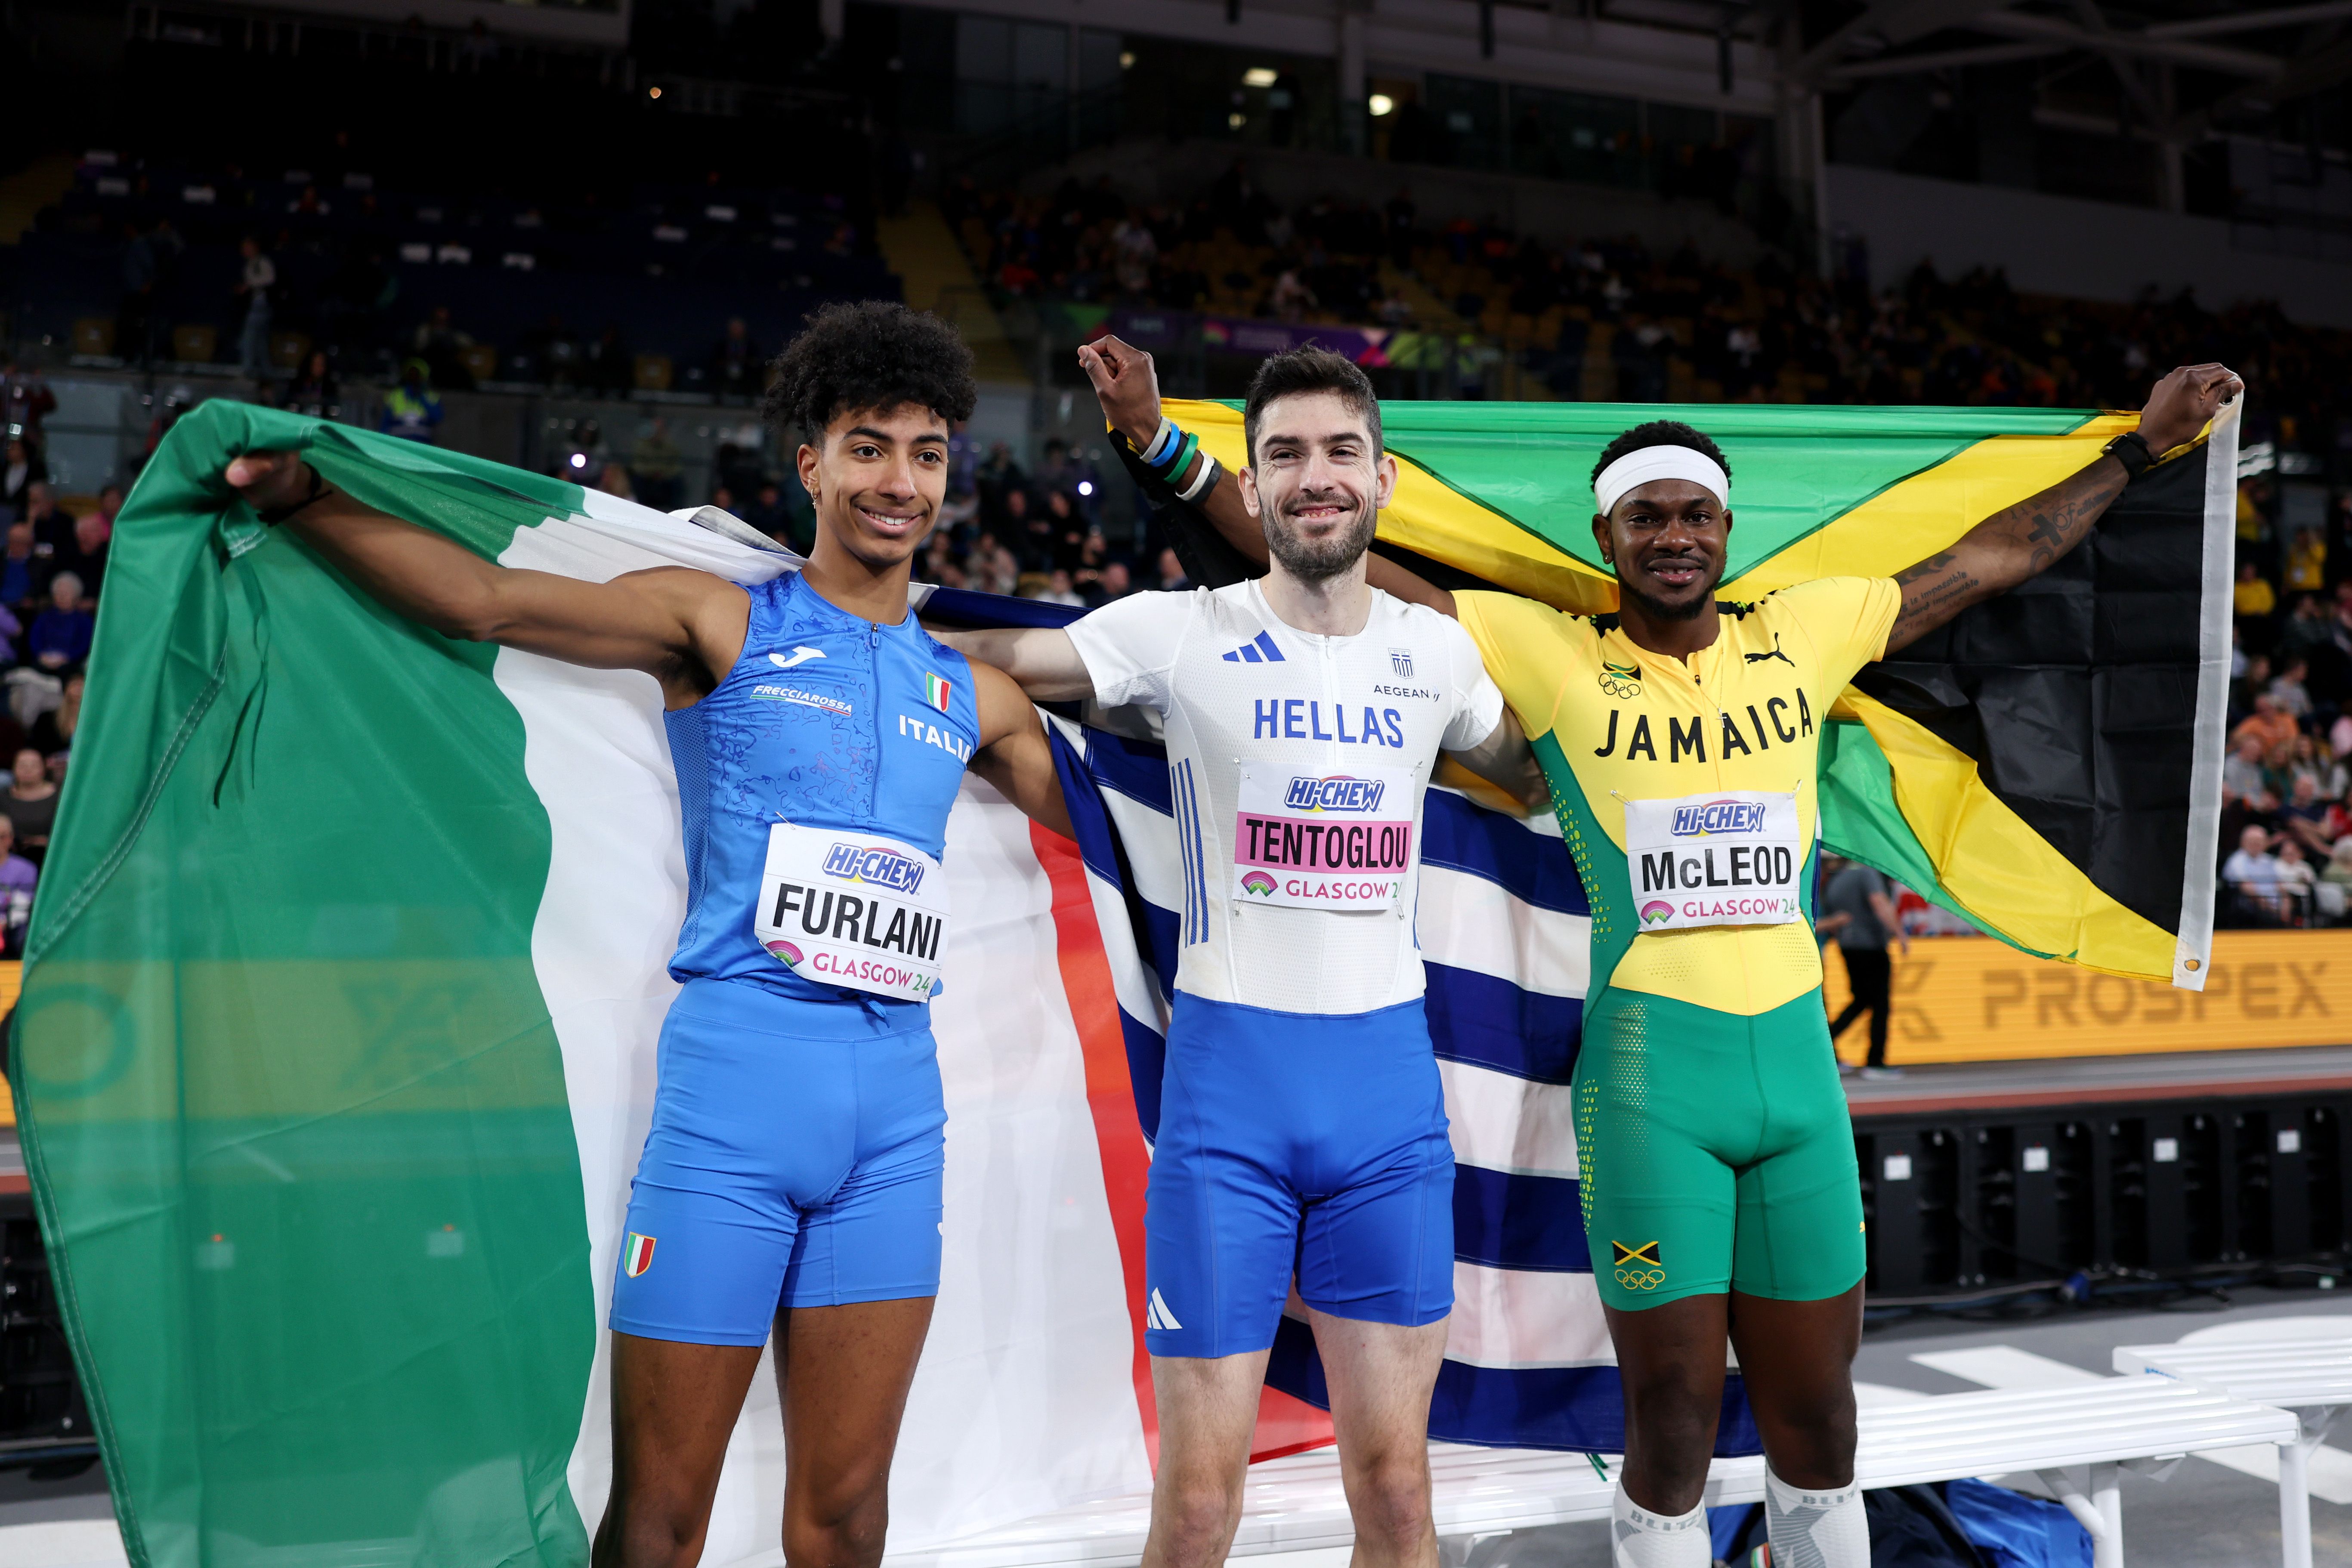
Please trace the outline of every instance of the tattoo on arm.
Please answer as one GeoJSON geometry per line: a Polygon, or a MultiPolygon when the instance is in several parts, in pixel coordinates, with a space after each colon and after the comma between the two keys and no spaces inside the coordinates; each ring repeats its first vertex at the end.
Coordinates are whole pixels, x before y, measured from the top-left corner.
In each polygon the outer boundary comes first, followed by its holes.
{"type": "Polygon", "coordinates": [[[2058,485],[1982,521],[1949,550],[1939,552],[1895,575],[1902,595],[1902,607],[1888,640],[1891,651],[1941,626],[1971,605],[2002,593],[2049,568],[2083,541],[2126,485],[2127,477],[2120,462],[2103,458],[2058,485]]]}

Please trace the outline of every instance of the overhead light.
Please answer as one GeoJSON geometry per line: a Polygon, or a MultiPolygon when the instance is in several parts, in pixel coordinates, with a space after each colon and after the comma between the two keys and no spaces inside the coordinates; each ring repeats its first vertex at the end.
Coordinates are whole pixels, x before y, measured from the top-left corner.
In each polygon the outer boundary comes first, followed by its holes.
{"type": "Polygon", "coordinates": [[[655,100],[660,99],[662,95],[662,88],[656,86],[649,89],[649,98],[655,100]]]}
{"type": "Polygon", "coordinates": [[[1131,51],[1122,51],[1118,58],[1121,69],[1132,69],[1136,60],[1136,55],[1131,51]]]}
{"type": "Polygon", "coordinates": [[[1366,103],[1370,116],[1376,118],[1386,117],[1395,109],[1394,100],[1387,94],[1375,93],[1370,96],[1366,103]]]}
{"type": "Polygon", "coordinates": [[[1244,72],[1243,79],[1245,86],[1255,89],[1268,89],[1275,85],[1278,73],[1271,68],[1250,68],[1244,72]]]}
{"type": "Polygon", "coordinates": [[[1229,114],[1228,119],[1229,129],[1239,131],[1246,124],[1246,117],[1243,112],[1235,111],[1229,114]]]}
{"type": "Polygon", "coordinates": [[[1082,497],[1090,497],[1094,492],[1094,487],[1090,480],[1080,480],[1076,486],[1077,493],[1082,497]]]}

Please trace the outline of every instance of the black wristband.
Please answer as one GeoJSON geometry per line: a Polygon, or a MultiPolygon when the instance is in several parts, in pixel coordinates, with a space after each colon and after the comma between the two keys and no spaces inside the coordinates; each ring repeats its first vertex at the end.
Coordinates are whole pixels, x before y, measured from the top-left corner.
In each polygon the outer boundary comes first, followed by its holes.
{"type": "Polygon", "coordinates": [[[2104,449],[2106,455],[2114,456],[2126,469],[2128,482],[2137,480],[2157,462],[2156,455],[2143,437],[2136,430],[2119,436],[2109,442],[2104,449]]]}
{"type": "Polygon", "coordinates": [[[331,489],[317,469],[306,462],[303,466],[310,477],[308,491],[302,500],[287,506],[256,512],[258,519],[264,525],[276,526],[287,521],[328,495],[331,489]]]}

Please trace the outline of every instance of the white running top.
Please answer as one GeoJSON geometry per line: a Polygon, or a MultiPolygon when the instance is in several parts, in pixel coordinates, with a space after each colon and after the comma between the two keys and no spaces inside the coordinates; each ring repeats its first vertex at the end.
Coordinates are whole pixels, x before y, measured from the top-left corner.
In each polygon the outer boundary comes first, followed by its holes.
{"type": "Polygon", "coordinates": [[[1313,1015],[1356,1015],[1412,1000],[1425,988],[1412,922],[1421,857],[1422,799],[1440,750],[1468,751],[1487,738],[1500,721],[1504,702],[1470,637],[1454,620],[1375,590],[1365,630],[1346,638],[1300,632],[1279,620],[1253,581],[1213,591],[1139,594],[1090,613],[1067,627],[1103,706],[1140,705],[1161,714],[1186,881],[1177,989],[1204,999],[1313,1015]]]}

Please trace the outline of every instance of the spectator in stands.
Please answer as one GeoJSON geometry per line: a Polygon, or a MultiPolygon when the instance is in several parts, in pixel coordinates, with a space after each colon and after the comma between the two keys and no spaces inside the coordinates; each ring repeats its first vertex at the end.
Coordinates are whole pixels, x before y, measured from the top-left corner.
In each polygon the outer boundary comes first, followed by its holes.
{"type": "Polygon", "coordinates": [[[78,574],[62,570],[49,583],[48,606],[36,616],[27,634],[27,647],[36,666],[53,674],[80,664],[89,655],[94,631],[94,616],[83,595],[83,584],[78,574]]]}
{"type": "Polygon", "coordinates": [[[2266,693],[2278,710],[2298,724],[2310,717],[2314,708],[2305,685],[2309,677],[2308,660],[2294,658],[2271,683],[2266,693]]]}
{"type": "Polygon", "coordinates": [[[1041,602],[1077,608],[1086,608],[1086,601],[1075,591],[1070,572],[1057,568],[1049,574],[1044,590],[1034,596],[1041,602]]]}
{"type": "Polygon", "coordinates": [[[2252,712],[2240,722],[2235,732],[2241,734],[2251,733],[2259,736],[2263,742],[2265,758],[2273,748],[2288,744],[2298,731],[2294,718],[2281,710],[2277,699],[2266,692],[2253,699],[2252,712]]]}
{"type": "Polygon", "coordinates": [[[411,358],[403,363],[400,381],[384,394],[378,428],[386,434],[427,444],[433,443],[443,416],[442,403],[430,380],[428,365],[422,359],[411,358]]]}
{"type": "Polygon", "coordinates": [[[670,438],[666,418],[656,416],[640,435],[631,452],[626,474],[638,500],[658,510],[674,510],[682,504],[684,489],[682,453],[670,438]]]}
{"type": "Polygon", "coordinates": [[[2320,897],[2330,917],[2340,921],[2352,906],[2352,835],[2339,839],[2328,857],[2319,874],[2318,888],[2320,897]],[[2334,898],[2327,897],[2330,889],[2334,889],[2334,898]]]}
{"type": "Polygon", "coordinates": [[[765,362],[742,317],[730,318],[711,359],[711,380],[713,390],[722,398],[757,398],[765,386],[765,362]]]}
{"type": "Polygon", "coordinates": [[[258,237],[247,235],[240,241],[241,269],[234,292],[245,301],[246,310],[239,338],[239,365],[246,374],[257,381],[267,379],[269,364],[269,332],[272,317],[271,300],[278,279],[273,259],[264,252],[258,237]]]}
{"type": "Polygon", "coordinates": [[[2316,779],[2308,771],[2294,775],[2288,799],[2280,811],[2283,837],[2294,839],[2316,856],[2328,856],[2341,833],[2342,809],[2340,803],[2323,799],[2316,779]]]}
{"type": "Polygon", "coordinates": [[[0,363],[0,422],[5,422],[7,436],[22,437],[33,451],[41,451],[45,444],[43,420],[58,407],[57,396],[37,368],[23,367],[12,359],[0,363]]]}
{"type": "Polygon", "coordinates": [[[2282,922],[2283,904],[2280,892],[2282,873],[2278,860],[2270,853],[2273,842],[2271,833],[2258,825],[2247,825],[2241,832],[2239,847],[2224,863],[2221,874],[2235,896],[2237,910],[2242,923],[2276,925],[2282,922]]]}
{"type": "Polygon", "coordinates": [[[16,852],[15,826],[5,815],[0,815],[0,922],[5,922],[5,957],[21,958],[33,896],[38,881],[38,868],[29,859],[16,852]]]}
{"type": "Polygon", "coordinates": [[[37,715],[26,732],[24,743],[41,752],[46,761],[53,761],[71,751],[86,687],[86,677],[79,671],[65,679],[58,706],[37,715]]]}
{"type": "Polygon", "coordinates": [[[448,305],[435,305],[412,335],[410,353],[424,363],[434,384],[459,390],[471,389],[475,380],[465,354],[474,344],[472,337],[456,326],[448,305]]]}
{"type": "Polygon", "coordinates": [[[12,609],[27,607],[34,598],[32,566],[33,532],[30,524],[16,521],[7,528],[5,562],[0,562],[0,604],[12,609]]]}
{"type": "Polygon", "coordinates": [[[0,465],[0,507],[10,520],[21,520],[26,514],[27,493],[32,487],[43,485],[47,478],[47,463],[25,438],[12,436],[6,442],[4,465],[0,465]]]}
{"type": "Polygon", "coordinates": [[[1052,565],[1075,573],[1084,563],[1089,530],[1076,513],[1072,492],[1063,489],[1045,491],[1042,520],[1047,531],[1045,548],[1052,565]]]}
{"type": "Polygon", "coordinates": [[[2259,802],[2267,791],[2267,780],[2263,763],[2264,742],[2259,733],[2242,731],[2232,739],[2231,751],[2223,764],[2222,787],[2225,798],[2251,804],[2259,802]]]}
{"type": "Polygon", "coordinates": [[[81,546],[79,522],[55,503],[49,486],[37,484],[27,488],[25,521],[33,529],[31,593],[35,598],[45,597],[56,574],[65,571],[78,572],[85,586],[94,580],[85,569],[89,563],[81,546]]]}
{"type": "Polygon", "coordinates": [[[121,278],[123,291],[118,315],[117,350],[133,366],[143,367],[153,360],[161,323],[156,320],[156,300],[174,270],[186,245],[167,217],[158,217],[149,231],[142,236],[134,227],[123,258],[121,278]]]}
{"type": "Polygon", "coordinates": [[[320,418],[336,418],[340,414],[340,390],[329,353],[323,349],[314,349],[306,358],[287,392],[284,406],[292,412],[320,418]]]}
{"type": "Polygon", "coordinates": [[[635,384],[634,357],[625,342],[620,323],[609,321],[598,339],[587,348],[583,361],[583,380],[588,386],[611,395],[625,395],[635,384]]]}
{"type": "Polygon", "coordinates": [[[1082,595],[1091,608],[1126,597],[1134,591],[1129,566],[1124,562],[1113,560],[1106,563],[1082,595]]]}
{"type": "Polygon", "coordinates": [[[565,325],[560,312],[551,311],[544,322],[528,331],[522,337],[522,353],[541,381],[551,387],[566,387],[580,381],[585,354],[578,338],[565,325]]]}
{"type": "Polygon", "coordinates": [[[1160,552],[1157,560],[1158,589],[1164,592],[1176,592],[1188,590],[1190,584],[1180,556],[1172,547],[1165,547],[1160,552]]]}
{"type": "Polygon", "coordinates": [[[2281,916],[2287,923],[2306,924],[2316,901],[2317,875],[2301,843],[2292,835],[2280,835],[2275,841],[2275,861],[2277,865],[2281,916]]]}
{"type": "Polygon", "coordinates": [[[2268,644],[2268,618],[2276,607],[2276,595],[2271,584],[2261,575],[2254,562],[2242,562],[2239,567],[2237,580],[2232,588],[2233,610],[2249,649],[2266,650],[2268,644]]]}
{"type": "Polygon", "coordinates": [[[598,489],[624,500],[637,500],[632,488],[630,472],[625,465],[616,461],[607,461],[599,468],[596,484],[598,489]]]}
{"type": "Polygon", "coordinates": [[[0,814],[12,823],[16,851],[38,866],[44,858],[56,816],[58,787],[49,776],[43,756],[27,745],[14,753],[9,786],[0,793],[0,814]]]}
{"type": "Polygon", "coordinates": [[[75,568],[83,579],[89,595],[93,601],[100,595],[110,552],[111,522],[99,512],[93,511],[74,519],[75,568]]]}

